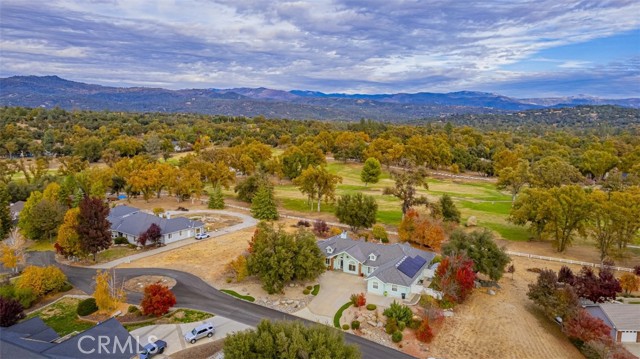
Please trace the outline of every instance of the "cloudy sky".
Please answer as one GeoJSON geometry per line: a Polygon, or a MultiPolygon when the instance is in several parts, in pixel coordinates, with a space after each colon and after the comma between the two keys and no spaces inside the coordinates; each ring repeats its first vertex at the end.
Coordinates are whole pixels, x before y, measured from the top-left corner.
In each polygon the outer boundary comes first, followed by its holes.
{"type": "Polygon", "coordinates": [[[261,87],[355,93],[486,91],[517,97],[565,96],[582,94],[613,98],[640,97],[640,0],[581,1],[573,0],[505,0],[483,1],[459,0],[321,0],[306,1],[188,0],[78,0],[3,0],[0,4],[0,76],[25,75],[55,75],[72,80],[116,86],[149,86],[171,88],[202,88],[261,87]]]}

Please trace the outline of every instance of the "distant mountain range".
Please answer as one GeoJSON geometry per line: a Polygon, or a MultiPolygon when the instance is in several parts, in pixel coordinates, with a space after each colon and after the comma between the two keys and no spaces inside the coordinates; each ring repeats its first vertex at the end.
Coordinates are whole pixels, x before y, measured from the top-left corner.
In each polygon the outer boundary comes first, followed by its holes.
{"type": "Polygon", "coordinates": [[[103,86],[70,81],[54,76],[16,76],[0,79],[0,106],[40,107],[51,108],[56,106],[65,109],[125,111],[142,112],[166,112],[171,113],[184,112],[251,117],[261,115],[271,118],[342,120],[358,120],[362,118],[391,121],[400,121],[459,114],[501,113],[552,107],[570,107],[580,105],[614,105],[632,108],[640,108],[640,98],[622,99],[604,99],[592,97],[577,97],[517,99],[489,93],[466,91],[441,94],[437,93],[357,94],[329,94],[312,91],[284,91],[264,88],[202,89],[169,90],[160,88],[133,87],[127,88],[103,86]]]}

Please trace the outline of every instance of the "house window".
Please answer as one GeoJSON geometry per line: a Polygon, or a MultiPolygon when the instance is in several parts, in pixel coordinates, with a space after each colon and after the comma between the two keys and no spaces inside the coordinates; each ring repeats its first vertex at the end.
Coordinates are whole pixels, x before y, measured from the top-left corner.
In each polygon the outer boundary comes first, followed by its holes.
{"type": "Polygon", "coordinates": [[[373,283],[372,281],[372,288],[374,289],[378,289],[378,282],[374,281],[373,283]]]}
{"type": "Polygon", "coordinates": [[[392,285],[391,290],[395,292],[397,292],[397,285],[392,285]]]}
{"type": "Polygon", "coordinates": [[[333,254],[333,248],[329,246],[329,247],[326,248],[327,253],[331,254],[332,252],[333,254]]]}
{"type": "Polygon", "coordinates": [[[375,261],[376,259],[376,255],[372,254],[370,254],[369,258],[371,261],[375,261]]]}
{"type": "Polygon", "coordinates": [[[356,265],[352,262],[350,262],[348,267],[349,269],[349,271],[355,272],[356,270],[356,265]]]}
{"type": "Polygon", "coordinates": [[[172,234],[168,234],[167,236],[169,240],[170,239],[172,238],[172,234]]]}
{"type": "Polygon", "coordinates": [[[179,234],[179,236],[182,236],[182,231],[180,231],[179,234]]]}
{"type": "Polygon", "coordinates": [[[328,258],[325,259],[325,264],[328,265],[330,265],[330,259],[328,258]]]}

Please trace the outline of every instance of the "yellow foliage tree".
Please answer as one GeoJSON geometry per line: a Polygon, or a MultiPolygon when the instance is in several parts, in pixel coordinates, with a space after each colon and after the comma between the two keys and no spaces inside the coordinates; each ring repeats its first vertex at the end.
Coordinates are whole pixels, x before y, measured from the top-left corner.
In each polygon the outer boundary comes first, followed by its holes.
{"type": "Polygon", "coordinates": [[[54,266],[43,267],[35,266],[29,266],[24,269],[21,277],[16,282],[16,287],[21,288],[30,288],[36,296],[39,297],[47,293],[59,291],[64,286],[67,279],[63,272],[58,268],[54,266]]]}
{"type": "Polygon", "coordinates": [[[236,282],[240,282],[245,279],[249,275],[248,270],[246,256],[240,255],[227,264],[228,269],[235,277],[236,282]]]}
{"type": "Polygon", "coordinates": [[[108,312],[113,310],[117,307],[118,303],[123,303],[126,299],[124,289],[115,287],[115,273],[112,277],[108,271],[98,271],[94,278],[96,283],[96,288],[93,296],[100,311],[108,312]]]}
{"type": "Polygon", "coordinates": [[[8,238],[0,243],[0,262],[7,268],[11,269],[15,272],[19,271],[18,270],[18,265],[24,261],[24,249],[25,241],[21,234],[19,233],[17,229],[13,229],[8,238]]]}
{"type": "Polygon", "coordinates": [[[633,275],[635,274],[629,273],[624,273],[619,279],[621,287],[627,295],[631,292],[640,290],[640,277],[633,275]]]}
{"type": "Polygon", "coordinates": [[[78,217],[80,212],[80,208],[71,208],[66,212],[63,224],[59,227],[56,243],[56,250],[61,254],[67,257],[74,256],[79,257],[84,255],[80,244],[80,240],[76,230],[78,223],[78,217]]]}

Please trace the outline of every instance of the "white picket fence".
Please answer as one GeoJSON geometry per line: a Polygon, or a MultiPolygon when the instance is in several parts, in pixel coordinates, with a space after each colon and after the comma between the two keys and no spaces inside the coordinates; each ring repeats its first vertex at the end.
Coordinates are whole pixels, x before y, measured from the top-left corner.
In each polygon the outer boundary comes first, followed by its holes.
{"type": "MultiPolygon", "coordinates": [[[[550,261],[578,265],[582,266],[595,267],[601,268],[603,265],[601,264],[574,260],[543,256],[533,254],[518,252],[511,251],[507,251],[507,254],[516,256],[529,258],[550,261]]],[[[632,268],[621,267],[613,266],[612,269],[619,271],[633,272],[632,268]]]]}

